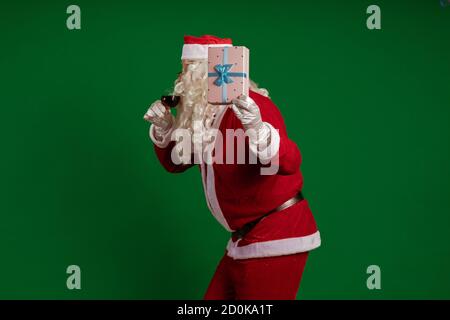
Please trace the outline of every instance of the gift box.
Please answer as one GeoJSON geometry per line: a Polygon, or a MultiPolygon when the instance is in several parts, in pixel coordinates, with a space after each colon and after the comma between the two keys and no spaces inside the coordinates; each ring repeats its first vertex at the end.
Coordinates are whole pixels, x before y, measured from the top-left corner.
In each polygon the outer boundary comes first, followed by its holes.
{"type": "Polygon", "coordinates": [[[241,46],[230,46],[228,47],[212,47],[208,48],[208,102],[212,104],[231,104],[231,101],[242,94],[248,95],[249,87],[249,52],[248,48],[241,46]]]}

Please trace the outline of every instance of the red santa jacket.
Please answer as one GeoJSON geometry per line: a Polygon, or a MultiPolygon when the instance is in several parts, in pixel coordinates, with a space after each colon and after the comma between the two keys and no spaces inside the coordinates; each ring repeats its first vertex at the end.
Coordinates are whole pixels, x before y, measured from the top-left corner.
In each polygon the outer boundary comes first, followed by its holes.
{"type": "MultiPolygon", "coordinates": [[[[199,164],[207,204],[214,217],[229,231],[233,231],[269,212],[297,194],[303,187],[303,178],[300,171],[301,155],[295,143],[289,139],[283,119],[278,109],[270,99],[250,90],[250,96],[258,105],[263,121],[271,128],[271,137],[269,147],[272,151],[271,158],[272,164],[277,169],[276,174],[262,175],[261,168],[271,166],[262,162],[237,164],[237,143],[234,143],[234,161],[230,164],[220,150],[232,151],[233,147],[226,133],[227,129],[243,129],[241,122],[235,115],[232,109],[225,106],[219,107],[212,127],[219,130],[223,137],[223,148],[214,147],[213,158],[217,160],[210,164],[203,162],[199,164]]],[[[271,214],[263,219],[242,239],[231,238],[227,246],[228,255],[236,259],[283,255],[308,251],[320,246],[320,235],[307,201],[303,200],[288,208],[271,214]]],[[[170,140],[170,133],[160,142],[154,139],[152,127],[150,133],[158,159],[166,170],[173,173],[183,172],[194,165],[194,163],[177,165],[172,160],[171,155],[175,142],[170,140]]],[[[249,160],[250,149],[246,140],[246,160],[249,160]]]]}

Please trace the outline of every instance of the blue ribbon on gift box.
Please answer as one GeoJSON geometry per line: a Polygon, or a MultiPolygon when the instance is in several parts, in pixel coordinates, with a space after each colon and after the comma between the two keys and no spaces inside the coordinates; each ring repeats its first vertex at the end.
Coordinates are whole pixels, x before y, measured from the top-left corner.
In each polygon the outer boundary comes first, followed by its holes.
{"type": "Polygon", "coordinates": [[[224,51],[222,64],[218,64],[214,66],[215,72],[209,72],[207,77],[218,77],[213,83],[217,86],[222,87],[222,102],[226,104],[227,98],[227,87],[226,85],[234,82],[232,77],[238,77],[245,78],[247,77],[246,73],[238,72],[230,72],[230,70],[233,66],[233,64],[228,64],[228,47],[223,47],[224,51]]]}

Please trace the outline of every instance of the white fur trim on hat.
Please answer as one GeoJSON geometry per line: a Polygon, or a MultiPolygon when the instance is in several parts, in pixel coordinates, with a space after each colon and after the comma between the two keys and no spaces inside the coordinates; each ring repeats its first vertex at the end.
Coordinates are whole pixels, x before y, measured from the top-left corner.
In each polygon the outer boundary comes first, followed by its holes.
{"type": "Polygon", "coordinates": [[[208,57],[208,48],[211,47],[229,47],[233,45],[229,44],[212,44],[208,45],[194,44],[184,44],[183,46],[181,59],[183,60],[188,59],[207,59],[208,57]]]}

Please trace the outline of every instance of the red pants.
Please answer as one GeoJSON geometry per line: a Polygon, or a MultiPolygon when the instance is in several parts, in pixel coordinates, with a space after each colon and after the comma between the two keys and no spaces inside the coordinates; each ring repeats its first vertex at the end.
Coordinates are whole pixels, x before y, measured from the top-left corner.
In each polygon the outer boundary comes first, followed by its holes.
{"type": "Polygon", "coordinates": [[[305,264],[308,256],[308,252],[304,252],[299,254],[271,257],[234,260],[226,255],[222,258],[210,283],[204,298],[211,300],[233,300],[237,299],[252,300],[291,300],[295,299],[300,283],[305,264]]]}

